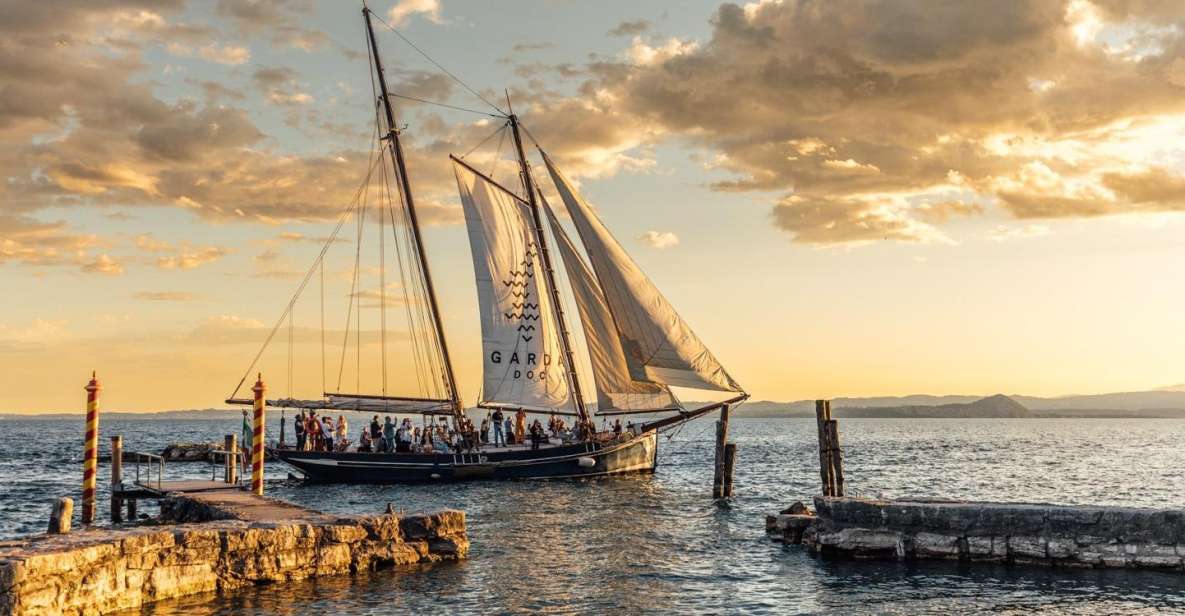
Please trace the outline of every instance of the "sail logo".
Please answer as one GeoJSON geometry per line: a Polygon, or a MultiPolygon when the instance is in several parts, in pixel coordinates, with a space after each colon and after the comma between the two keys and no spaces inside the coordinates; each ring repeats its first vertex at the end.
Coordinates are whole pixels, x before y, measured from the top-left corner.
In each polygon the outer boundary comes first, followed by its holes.
{"type": "Polygon", "coordinates": [[[540,301],[534,297],[537,292],[535,277],[539,253],[536,242],[530,241],[517,269],[509,269],[509,278],[501,281],[504,286],[511,290],[510,310],[502,312],[503,317],[517,324],[517,337],[515,348],[509,351],[495,350],[490,353],[489,359],[492,364],[501,365],[505,361],[508,368],[507,374],[514,379],[545,380],[552,360],[551,354],[521,349],[521,345],[543,345],[542,332],[537,326],[541,324],[540,301]]]}

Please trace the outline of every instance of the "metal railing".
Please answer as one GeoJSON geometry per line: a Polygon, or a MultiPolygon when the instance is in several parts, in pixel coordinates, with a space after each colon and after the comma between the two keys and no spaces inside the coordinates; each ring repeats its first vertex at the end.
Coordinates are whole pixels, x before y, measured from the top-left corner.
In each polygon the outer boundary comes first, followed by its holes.
{"type": "Polygon", "coordinates": [[[162,488],[165,460],[162,456],[149,453],[137,452],[133,452],[135,464],[135,484],[142,487],[159,490],[162,488]],[[156,470],[155,485],[153,482],[153,471],[155,465],[156,470]],[[143,476],[141,472],[142,460],[144,463],[145,471],[143,476]]]}
{"type": "Polygon", "coordinates": [[[238,472],[245,457],[246,452],[239,450],[233,452],[223,449],[214,449],[209,451],[209,458],[211,477],[212,481],[223,481],[240,486],[243,482],[243,473],[238,472]],[[236,465],[233,473],[228,472],[228,464],[236,465]],[[217,474],[220,469],[223,473],[223,477],[220,479],[217,474]],[[234,482],[229,480],[228,475],[234,478],[234,482]]]}

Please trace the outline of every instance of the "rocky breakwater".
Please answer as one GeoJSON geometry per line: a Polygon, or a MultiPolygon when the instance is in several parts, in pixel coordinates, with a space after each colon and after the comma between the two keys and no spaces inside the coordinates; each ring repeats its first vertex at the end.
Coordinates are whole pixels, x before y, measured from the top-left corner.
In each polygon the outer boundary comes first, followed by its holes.
{"type": "MultiPolygon", "coordinates": [[[[1166,510],[1138,508],[923,500],[896,501],[835,497],[815,497],[816,517],[801,533],[801,542],[816,554],[847,557],[900,560],[941,559],[975,562],[1099,568],[1140,568],[1185,571],[1185,510],[1166,510]]],[[[773,531],[779,532],[776,519],[773,531]]],[[[792,527],[788,520],[782,528],[792,527]]]]}
{"type": "MultiPolygon", "coordinates": [[[[259,521],[231,519],[166,526],[147,526],[122,529],[92,529],[68,535],[41,535],[14,541],[0,542],[0,614],[25,615],[40,614],[97,615],[134,607],[155,601],[193,594],[224,591],[251,585],[381,568],[465,558],[468,548],[464,512],[447,510],[428,514],[335,517],[319,514],[312,518],[259,521]]],[[[190,515],[200,508],[185,508],[190,515]]]]}

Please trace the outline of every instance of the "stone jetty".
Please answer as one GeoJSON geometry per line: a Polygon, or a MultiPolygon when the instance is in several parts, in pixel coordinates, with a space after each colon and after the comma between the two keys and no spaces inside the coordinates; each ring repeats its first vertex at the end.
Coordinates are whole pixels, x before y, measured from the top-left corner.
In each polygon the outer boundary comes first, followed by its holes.
{"type": "Polygon", "coordinates": [[[179,524],[86,530],[67,535],[41,535],[0,543],[0,615],[33,615],[37,614],[98,615],[135,607],[156,601],[201,593],[225,591],[245,586],[404,565],[466,558],[468,545],[464,512],[452,510],[403,516],[395,514],[350,516],[333,516],[233,490],[203,494],[200,499],[177,494],[162,501],[163,521],[183,521],[179,524]]]}
{"type": "Polygon", "coordinates": [[[815,497],[813,514],[803,508],[767,517],[767,531],[788,543],[800,543],[818,555],[863,559],[912,560],[934,559],[973,562],[1095,568],[1142,568],[1185,572],[1185,511],[1118,507],[952,501],[918,499],[898,501],[840,497],[815,497]]]}

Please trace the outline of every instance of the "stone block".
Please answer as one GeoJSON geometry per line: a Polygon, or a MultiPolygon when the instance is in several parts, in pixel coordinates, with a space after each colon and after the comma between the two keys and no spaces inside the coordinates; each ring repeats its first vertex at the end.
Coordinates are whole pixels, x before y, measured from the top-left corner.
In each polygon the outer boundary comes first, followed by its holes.
{"type": "Polygon", "coordinates": [[[1008,555],[1009,559],[1043,560],[1047,557],[1047,541],[1044,537],[1036,536],[1021,536],[1010,536],[1008,539],[1008,555]]]}
{"type": "Polygon", "coordinates": [[[918,558],[955,559],[960,558],[960,540],[958,536],[924,532],[914,534],[911,541],[912,549],[912,555],[918,558]]]}

